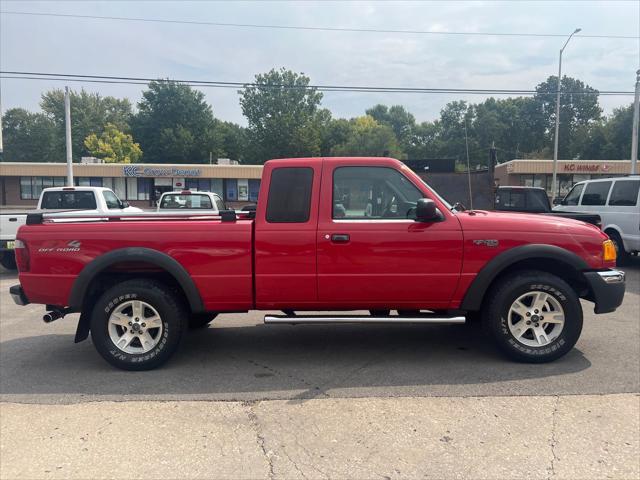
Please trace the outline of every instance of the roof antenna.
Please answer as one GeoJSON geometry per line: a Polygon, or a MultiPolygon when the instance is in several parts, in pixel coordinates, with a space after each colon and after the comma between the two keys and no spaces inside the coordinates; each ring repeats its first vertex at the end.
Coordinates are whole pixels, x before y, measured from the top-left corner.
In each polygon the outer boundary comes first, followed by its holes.
{"type": "Polygon", "coordinates": [[[468,180],[469,200],[470,210],[473,210],[472,187],[471,186],[471,172],[469,154],[468,143],[467,128],[466,115],[464,118],[465,140],[466,149],[467,171],[468,180]]]}

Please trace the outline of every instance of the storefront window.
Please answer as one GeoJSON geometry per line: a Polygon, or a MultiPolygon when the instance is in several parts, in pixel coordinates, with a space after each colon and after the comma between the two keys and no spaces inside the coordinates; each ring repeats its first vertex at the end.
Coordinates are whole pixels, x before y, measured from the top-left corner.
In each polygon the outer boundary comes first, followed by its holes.
{"type": "Polygon", "coordinates": [[[33,199],[31,181],[31,177],[20,177],[20,199],[33,199]]]}
{"type": "Polygon", "coordinates": [[[532,187],[534,183],[534,175],[530,174],[521,174],[520,177],[521,186],[530,187],[532,187]]]}
{"type": "Polygon", "coordinates": [[[259,191],[260,187],[260,180],[256,179],[253,179],[249,180],[249,201],[253,202],[257,202],[258,200],[259,191]]]}
{"type": "Polygon", "coordinates": [[[237,187],[237,179],[225,179],[225,187],[226,192],[225,199],[227,201],[237,201],[238,197],[237,192],[238,192],[237,187]]]}
{"type": "Polygon", "coordinates": [[[125,178],[114,178],[113,181],[113,190],[116,195],[121,199],[126,199],[126,189],[125,178]]]}
{"type": "Polygon", "coordinates": [[[137,200],[138,198],[138,178],[133,177],[135,178],[127,178],[127,188],[126,199],[129,200],[137,200]]]}
{"type": "Polygon", "coordinates": [[[138,194],[138,200],[150,200],[151,183],[151,179],[147,178],[138,178],[137,188],[138,194]]]}
{"type": "Polygon", "coordinates": [[[212,186],[211,187],[211,191],[218,194],[221,198],[224,198],[224,194],[223,181],[222,179],[212,179],[211,182],[212,186]]]}
{"type": "Polygon", "coordinates": [[[248,201],[249,199],[249,189],[248,180],[246,179],[238,179],[237,181],[238,195],[238,200],[241,201],[248,201]]]}

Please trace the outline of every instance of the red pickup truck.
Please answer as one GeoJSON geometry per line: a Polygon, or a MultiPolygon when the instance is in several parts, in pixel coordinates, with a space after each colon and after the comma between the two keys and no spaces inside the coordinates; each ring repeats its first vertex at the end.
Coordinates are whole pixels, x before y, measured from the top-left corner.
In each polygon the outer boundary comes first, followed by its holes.
{"type": "Polygon", "coordinates": [[[137,214],[61,220],[34,214],[18,232],[16,246],[20,285],[10,288],[16,304],[46,304],[45,321],[52,321],[70,312],[81,312],[76,334],[76,343],[91,335],[96,349],[110,363],[123,369],[142,370],[156,367],[166,361],[176,349],[187,326],[205,325],[219,313],[275,309],[283,314],[266,314],[264,323],[461,323],[479,318],[499,349],[515,360],[539,363],[559,358],[573,348],[581,332],[583,317],[580,297],[595,303],[595,313],[613,312],[622,302],[625,288],[625,273],[615,270],[615,249],[605,234],[593,225],[567,219],[515,213],[454,209],[399,160],[388,158],[304,158],[267,161],[256,211],[245,215],[226,210],[215,216],[168,217],[155,214],[137,214]],[[327,313],[365,310],[366,314],[327,313]]]}

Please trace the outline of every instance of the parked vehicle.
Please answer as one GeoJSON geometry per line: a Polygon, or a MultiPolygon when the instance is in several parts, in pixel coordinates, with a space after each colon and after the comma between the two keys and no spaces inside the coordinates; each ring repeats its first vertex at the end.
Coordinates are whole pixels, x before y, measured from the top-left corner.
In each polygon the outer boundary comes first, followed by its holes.
{"type": "MultiPolygon", "coordinates": [[[[75,210],[72,215],[91,215],[103,213],[124,213],[143,212],[138,208],[129,206],[127,202],[121,201],[111,189],[100,187],[55,187],[42,189],[36,210],[40,211],[57,210],[75,210]]],[[[0,215],[0,264],[11,271],[16,269],[14,250],[16,234],[20,226],[25,224],[28,212],[19,212],[17,213],[4,213],[0,215]]]]}
{"type": "Polygon", "coordinates": [[[494,209],[500,211],[522,212],[543,214],[575,219],[601,227],[601,219],[599,215],[590,213],[565,211],[552,211],[551,204],[546,192],[543,188],[535,187],[513,186],[502,186],[497,188],[494,205],[494,209]]]}
{"type": "Polygon", "coordinates": [[[257,310],[281,310],[283,315],[266,314],[264,323],[463,323],[479,315],[497,347],[514,360],[537,363],[558,359],[574,347],[584,323],[580,298],[593,302],[595,314],[612,312],[623,302],[626,274],[615,269],[615,248],[604,233],[592,225],[560,217],[472,210],[456,211],[401,162],[387,158],[307,158],[269,161],[265,164],[255,219],[224,209],[215,220],[209,214],[171,217],[146,214],[99,216],[92,222],[66,223],[35,213],[19,231],[16,246],[20,284],[9,289],[16,304],[47,304],[46,323],[72,312],[80,312],[75,342],[85,340],[91,332],[94,347],[111,364],[127,370],[149,370],[164,363],[177,349],[186,326],[207,325],[218,313],[257,310]],[[304,314],[308,311],[333,312],[366,309],[369,315],[304,314]]]}
{"type": "Polygon", "coordinates": [[[640,250],[640,176],[630,176],[626,177],[592,180],[577,183],[561,202],[559,206],[554,207],[554,212],[563,212],[567,210],[571,210],[599,215],[602,220],[602,229],[608,235],[615,245],[619,263],[624,264],[633,253],[637,255],[640,250]]]}
{"type": "Polygon", "coordinates": [[[174,213],[179,212],[203,211],[205,210],[216,214],[222,210],[226,210],[225,203],[219,195],[211,192],[202,192],[196,191],[184,190],[182,191],[166,192],[162,194],[158,203],[157,211],[166,213],[170,212],[174,213]]]}

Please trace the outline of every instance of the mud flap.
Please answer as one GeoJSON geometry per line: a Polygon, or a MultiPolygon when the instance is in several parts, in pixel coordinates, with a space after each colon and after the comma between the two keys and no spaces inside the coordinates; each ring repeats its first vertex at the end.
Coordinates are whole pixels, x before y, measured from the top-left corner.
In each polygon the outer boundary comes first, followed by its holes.
{"type": "Polygon", "coordinates": [[[83,312],[80,316],[78,323],[74,341],[74,343],[78,343],[87,339],[89,335],[90,329],[90,315],[83,312]]]}

